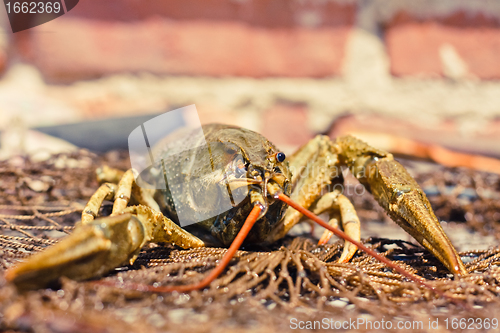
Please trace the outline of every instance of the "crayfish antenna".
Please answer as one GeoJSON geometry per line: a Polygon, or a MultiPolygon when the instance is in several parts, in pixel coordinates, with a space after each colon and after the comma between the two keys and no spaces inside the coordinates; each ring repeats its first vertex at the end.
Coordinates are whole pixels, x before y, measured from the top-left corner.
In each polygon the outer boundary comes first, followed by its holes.
{"type": "Polygon", "coordinates": [[[407,271],[395,263],[359,242],[355,240],[339,229],[333,227],[323,221],[316,215],[291,199],[283,193],[275,193],[274,196],[278,199],[284,202],[307,217],[346,241],[350,242],[369,255],[412,281],[421,285],[439,295],[467,309],[470,307],[468,305],[448,295],[443,291],[426,282],[423,278],[417,276],[407,271]]]}
{"type": "Polygon", "coordinates": [[[95,284],[111,286],[121,288],[132,289],[145,292],[155,292],[159,293],[174,292],[184,292],[202,289],[206,287],[220,275],[228,265],[235,254],[239,249],[245,239],[255,223],[261,216],[261,213],[264,209],[261,204],[255,204],[252,210],[246,219],[242,227],[218,265],[203,279],[199,282],[191,285],[167,286],[161,286],[157,287],[143,284],[129,283],[119,283],[104,281],[95,282],[95,284]]]}

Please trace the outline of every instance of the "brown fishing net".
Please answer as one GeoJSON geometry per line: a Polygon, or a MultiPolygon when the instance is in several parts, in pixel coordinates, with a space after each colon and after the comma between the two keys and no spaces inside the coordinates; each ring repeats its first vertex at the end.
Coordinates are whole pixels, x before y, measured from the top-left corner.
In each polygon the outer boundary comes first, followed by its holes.
{"type": "MultiPolygon", "coordinates": [[[[393,238],[365,238],[364,242],[408,270],[425,278],[450,297],[445,298],[396,274],[372,258],[359,251],[349,264],[336,263],[342,249],[342,240],[319,247],[308,232],[298,236],[290,236],[268,248],[253,246],[240,251],[224,274],[204,290],[185,293],[151,294],[96,284],[92,281],[80,282],[63,279],[51,288],[21,292],[3,280],[3,271],[22,259],[53,244],[73,229],[87,200],[98,187],[94,169],[104,164],[123,169],[128,168],[126,153],[113,152],[100,156],[84,151],[72,154],[56,155],[47,160],[37,162],[35,158],[18,158],[0,162],[0,306],[0,330],[47,332],[101,332],[116,331],[139,332],[172,331],[176,332],[243,331],[275,332],[302,328],[311,330],[340,329],[345,331],[402,330],[401,321],[404,331],[454,330],[469,329],[476,319],[475,328],[494,328],[493,318],[500,319],[500,314],[496,311],[500,298],[500,247],[460,252],[470,275],[462,278],[453,277],[429,252],[411,242],[393,238]],[[463,326],[459,319],[465,319],[468,326],[463,326]],[[454,304],[452,299],[460,301],[462,305],[454,304]]],[[[500,239],[500,176],[461,169],[450,169],[418,162],[405,162],[427,193],[440,220],[460,223],[475,233],[500,239]]],[[[144,248],[134,265],[121,267],[99,280],[143,283],[153,285],[187,284],[198,281],[217,264],[226,249],[210,248],[183,250],[167,244],[151,244],[144,248]]],[[[364,226],[373,220],[383,221],[388,219],[368,193],[351,196],[364,226]]]]}

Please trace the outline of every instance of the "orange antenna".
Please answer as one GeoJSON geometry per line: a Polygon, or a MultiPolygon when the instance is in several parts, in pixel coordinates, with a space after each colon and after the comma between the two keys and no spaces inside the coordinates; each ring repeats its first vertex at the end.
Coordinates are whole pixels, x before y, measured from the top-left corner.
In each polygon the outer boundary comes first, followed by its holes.
{"type": "Polygon", "coordinates": [[[206,287],[222,273],[240,247],[258,218],[262,209],[260,205],[256,204],[246,219],[242,227],[218,265],[203,279],[199,282],[191,285],[165,286],[156,287],[144,284],[132,283],[124,283],[126,284],[104,281],[94,282],[97,284],[118,287],[123,287],[128,289],[132,289],[140,291],[161,293],[177,291],[178,292],[184,292],[202,289],[206,287]]]}
{"type": "MultiPolygon", "coordinates": [[[[169,286],[164,286],[156,287],[144,284],[134,283],[123,283],[103,281],[93,282],[96,284],[129,289],[146,292],[155,292],[159,293],[172,292],[186,292],[194,290],[198,290],[206,287],[222,273],[240,247],[260,215],[262,208],[259,204],[256,204],[245,221],[241,229],[223,257],[218,265],[203,279],[199,282],[191,285],[169,286]]],[[[312,220],[341,238],[350,242],[366,253],[402,275],[410,280],[423,286],[437,294],[466,309],[471,310],[469,306],[461,301],[450,296],[428,283],[422,278],[410,273],[390,260],[382,256],[373,250],[367,247],[363,244],[355,240],[342,231],[329,225],[313,213],[303,207],[282,193],[277,193],[276,198],[282,201],[312,220]]]]}
{"type": "Polygon", "coordinates": [[[431,285],[421,278],[407,271],[390,260],[382,256],[362,243],[355,240],[339,229],[333,227],[323,221],[317,216],[294,201],[282,193],[277,193],[276,197],[312,220],[346,241],[349,241],[363,251],[407,278],[431,290],[437,294],[450,300],[455,303],[464,307],[469,308],[466,304],[446,294],[441,290],[431,285]]]}

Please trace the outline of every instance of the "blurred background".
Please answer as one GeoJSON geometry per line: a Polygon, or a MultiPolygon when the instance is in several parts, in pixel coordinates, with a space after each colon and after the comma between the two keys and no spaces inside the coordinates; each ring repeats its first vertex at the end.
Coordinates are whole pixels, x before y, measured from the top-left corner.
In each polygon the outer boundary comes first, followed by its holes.
{"type": "Polygon", "coordinates": [[[413,1],[385,0],[187,0],[183,1],[85,0],[63,16],[40,26],[13,34],[4,9],[0,9],[0,142],[0,158],[7,158],[13,154],[74,149],[70,144],[47,137],[44,133],[62,138],[82,147],[102,151],[126,147],[126,137],[134,127],[160,113],[195,103],[202,123],[219,122],[243,126],[262,133],[288,153],[320,132],[333,136],[351,132],[383,148],[426,156],[426,149],[436,144],[455,150],[500,157],[500,5],[498,1],[417,0],[413,1]]]}
{"type": "MultiPolygon", "coordinates": [[[[0,219],[0,272],[31,252],[51,244],[80,219],[79,212],[98,186],[94,169],[104,164],[123,169],[127,168],[127,150],[127,137],[135,127],[167,111],[195,103],[201,122],[234,124],[260,132],[288,154],[318,134],[336,137],[350,132],[377,147],[402,155],[436,161],[447,168],[431,163],[401,159],[428,196],[439,220],[457,249],[463,252],[475,279],[453,281],[433,268],[432,259],[417,249],[420,266],[400,240],[415,241],[389,219],[371,196],[344,192],[354,204],[362,222],[362,238],[384,252],[424,270],[426,277],[438,276],[448,292],[467,299],[468,304],[494,304],[489,308],[498,309],[498,267],[500,226],[500,0],[82,0],[65,15],[25,31],[12,33],[6,11],[0,4],[0,219]],[[396,243],[381,241],[375,237],[392,238],[396,243]],[[50,153],[78,151],[51,157],[50,153]],[[18,154],[32,154],[28,160],[18,154]],[[447,167],[465,166],[476,170],[447,167]],[[90,153],[77,147],[103,153],[90,153]]],[[[267,302],[247,302],[248,290],[239,296],[242,284],[232,284],[235,288],[216,288],[185,298],[179,293],[151,298],[145,294],[118,295],[117,291],[102,293],[65,279],[62,290],[46,290],[18,297],[0,280],[0,331],[3,319],[23,331],[31,327],[35,331],[111,331],[110,327],[127,327],[118,331],[155,332],[155,328],[190,331],[284,332],[291,329],[289,319],[330,315],[334,318],[380,318],[387,315],[418,320],[441,317],[440,322],[474,315],[436,298],[436,303],[422,302],[413,289],[396,288],[391,295],[381,282],[386,270],[377,272],[372,282],[356,268],[334,278],[352,294],[324,308],[325,293],[308,292],[294,300],[306,286],[301,274],[292,284],[285,273],[289,286],[278,292],[259,289],[258,297],[268,294],[267,302]],[[276,308],[275,296],[290,299],[290,306],[276,308]],[[356,295],[367,290],[370,303],[356,295]],[[262,303],[264,312],[247,311],[262,303]]],[[[177,266],[170,276],[156,265],[171,262],[161,248],[151,245],[131,269],[120,267],[119,280],[170,283],[195,272],[198,266],[177,266]],[[152,270],[137,269],[144,264],[152,270]]],[[[216,261],[210,250],[200,257],[167,248],[175,265],[179,260],[216,261]]],[[[310,226],[300,223],[295,234],[310,235],[310,226]]],[[[346,190],[360,184],[351,177],[346,177],[346,190]]],[[[296,262],[288,253],[281,264],[296,262]]],[[[248,263],[243,260],[243,275],[248,277],[248,263]]],[[[367,272],[377,266],[363,260],[367,272]]],[[[315,228],[317,238],[322,234],[321,228],[315,228]]],[[[388,286],[395,286],[392,274],[388,286]]],[[[295,249],[307,248],[299,242],[295,249]]]]}

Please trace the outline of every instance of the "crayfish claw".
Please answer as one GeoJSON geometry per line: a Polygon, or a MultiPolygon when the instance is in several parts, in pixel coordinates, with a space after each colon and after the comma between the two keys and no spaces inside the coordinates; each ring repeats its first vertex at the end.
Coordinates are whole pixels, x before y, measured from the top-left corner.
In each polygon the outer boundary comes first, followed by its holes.
{"type": "Polygon", "coordinates": [[[392,154],[376,149],[361,141],[351,136],[338,138],[337,142],[342,152],[341,156],[343,163],[350,167],[353,174],[373,195],[378,202],[387,212],[393,220],[425,247],[449,269],[453,274],[466,275],[467,271],[458,253],[446,235],[433,211],[430,203],[425,194],[418,184],[403,166],[393,158],[392,154]]]}
{"type": "Polygon", "coordinates": [[[142,224],[137,218],[130,214],[123,214],[117,216],[105,217],[77,227],[72,234],[68,236],[55,245],[30,257],[25,261],[7,270],[5,274],[6,280],[12,282],[21,289],[30,289],[43,287],[62,276],[77,280],[84,280],[92,277],[101,276],[131,259],[135,257],[145,241],[144,233],[142,224]]]}

